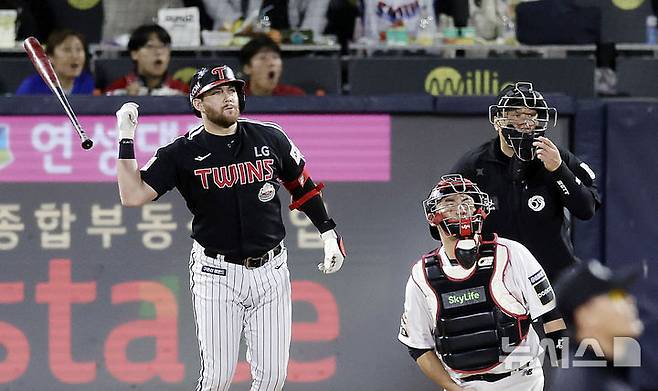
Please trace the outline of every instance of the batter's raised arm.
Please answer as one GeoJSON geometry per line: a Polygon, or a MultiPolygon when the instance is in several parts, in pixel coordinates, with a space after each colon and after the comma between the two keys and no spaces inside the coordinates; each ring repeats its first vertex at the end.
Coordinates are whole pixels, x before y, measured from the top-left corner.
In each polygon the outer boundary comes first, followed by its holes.
{"type": "Polygon", "coordinates": [[[117,120],[117,136],[119,143],[119,154],[117,162],[117,177],[120,197],[122,205],[132,207],[140,206],[155,199],[158,195],[156,191],[142,180],[134,153],[134,135],[137,124],[138,114],[138,105],[133,102],[127,102],[116,112],[117,120]]]}

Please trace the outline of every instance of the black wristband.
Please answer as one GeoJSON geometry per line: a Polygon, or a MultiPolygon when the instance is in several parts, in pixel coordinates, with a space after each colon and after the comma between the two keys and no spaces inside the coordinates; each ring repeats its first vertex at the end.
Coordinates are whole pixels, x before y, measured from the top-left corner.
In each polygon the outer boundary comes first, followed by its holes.
{"type": "Polygon", "coordinates": [[[337,226],[336,225],[333,219],[328,219],[318,224],[316,227],[320,233],[323,233],[333,229],[337,226]]]}
{"type": "Polygon", "coordinates": [[[127,139],[127,138],[119,141],[119,150],[118,159],[135,159],[134,148],[134,141],[131,139],[127,139]]]}

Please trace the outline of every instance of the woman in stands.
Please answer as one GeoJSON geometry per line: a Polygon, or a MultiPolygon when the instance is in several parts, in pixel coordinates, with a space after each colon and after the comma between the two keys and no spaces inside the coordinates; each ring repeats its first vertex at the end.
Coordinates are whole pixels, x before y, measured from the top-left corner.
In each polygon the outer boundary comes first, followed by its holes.
{"type": "MultiPolygon", "coordinates": [[[[45,51],[49,58],[58,77],[63,90],[67,95],[86,94],[92,94],[94,91],[95,83],[92,75],[85,67],[87,58],[86,43],[84,37],[81,33],[68,29],[60,29],[52,32],[49,36],[46,44],[45,51]]],[[[16,92],[16,95],[26,95],[49,94],[51,93],[50,89],[38,74],[34,74],[23,80],[16,92]]]]}

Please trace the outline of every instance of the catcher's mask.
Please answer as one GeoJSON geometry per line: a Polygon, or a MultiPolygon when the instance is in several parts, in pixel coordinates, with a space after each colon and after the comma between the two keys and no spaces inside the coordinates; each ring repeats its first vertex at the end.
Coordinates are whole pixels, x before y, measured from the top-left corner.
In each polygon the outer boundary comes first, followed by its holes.
{"type": "Polygon", "coordinates": [[[557,109],[548,106],[541,93],[533,89],[532,82],[518,82],[504,88],[499,95],[497,104],[489,106],[489,122],[495,126],[500,126],[502,134],[507,145],[513,149],[516,157],[523,161],[529,161],[535,158],[536,152],[532,144],[539,136],[543,136],[551,122],[554,128],[557,122],[557,109]]]}
{"type": "Polygon", "coordinates": [[[199,98],[204,93],[218,86],[229,84],[234,85],[237,91],[240,112],[243,112],[245,107],[245,93],[244,91],[245,83],[242,79],[237,79],[232,69],[225,65],[220,66],[210,66],[200,68],[193,76],[190,82],[190,89],[189,98],[190,104],[194,113],[197,117],[201,118],[201,113],[195,109],[192,103],[195,98],[199,98]]]}
{"type": "Polygon", "coordinates": [[[488,195],[479,189],[476,184],[458,174],[444,175],[432,190],[427,199],[423,201],[424,212],[430,227],[430,231],[433,238],[440,240],[440,235],[436,228],[442,229],[446,234],[457,238],[455,253],[458,261],[464,268],[470,268],[477,259],[477,244],[474,237],[481,232],[483,222],[489,212],[493,209],[493,205],[488,195]]]}

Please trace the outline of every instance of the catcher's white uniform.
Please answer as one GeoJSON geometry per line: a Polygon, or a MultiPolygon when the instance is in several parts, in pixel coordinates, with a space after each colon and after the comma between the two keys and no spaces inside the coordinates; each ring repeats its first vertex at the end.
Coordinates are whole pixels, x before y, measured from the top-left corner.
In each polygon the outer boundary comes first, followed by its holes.
{"type": "MultiPolygon", "coordinates": [[[[518,242],[497,237],[496,262],[505,262],[503,277],[503,284],[506,289],[527,311],[533,320],[555,308],[555,300],[553,290],[541,266],[527,248],[518,242]]],[[[538,337],[531,326],[526,337],[499,365],[483,373],[497,374],[511,373],[509,376],[495,382],[481,381],[464,381],[459,380],[473,374],[458,373],[444,364],[445,368],[455,382],[468,389],[483,390],[508,390],[539,391],[543,390],[544,379],[540,360],[538,358],[543,351],[538,337]]],[[[407,283],[404,307],[398,339],[407,346],[418,349],[435,349],[434,331],[436,326],[437,299],[425,276],[422,259],[413,266],[411,275],[407,283]]],[[[456,279],[467,277],[472,271],[451,264],[446,256],[445,249],[441,248],[439,253],[443,269],[447,276],[456,279]]]]}

